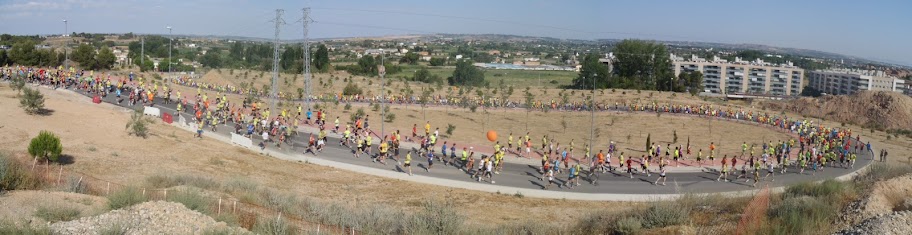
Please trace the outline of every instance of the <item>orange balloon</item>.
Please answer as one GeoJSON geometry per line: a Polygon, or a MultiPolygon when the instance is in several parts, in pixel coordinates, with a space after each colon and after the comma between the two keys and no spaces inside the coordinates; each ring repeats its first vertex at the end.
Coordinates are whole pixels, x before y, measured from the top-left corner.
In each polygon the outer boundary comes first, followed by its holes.
{"type": "Polygon", "coordinates": [[[492,130],[489,130],[487,133],[487,139],[492,142],[496,141],[497,137],[497,135],[496,131],[492,130]]]}

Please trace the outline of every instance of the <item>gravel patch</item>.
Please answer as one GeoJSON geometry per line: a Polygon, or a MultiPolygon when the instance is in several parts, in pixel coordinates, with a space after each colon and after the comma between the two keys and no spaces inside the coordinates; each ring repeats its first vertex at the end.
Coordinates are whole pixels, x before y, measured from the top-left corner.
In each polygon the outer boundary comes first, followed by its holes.
{"type": "Polygon", "coordinates": [[[223,222],[217,222],[209,216],[193,211],[178,203],[159,201],[142,203],[128,208],[111,211],[97,216],[87,217],[72,221],[54,223],[50,227],[54,233],[65,234],[98,234],[103,231],[120,230],[127,234],[199,234],[217,229],[221,231],[230,231],[234,234],[248,234],[249,232],[240,228],[230,227],[223,222]]]}
{"type": "Polygon", "coordinates": [[[901,211],[877,216],[866,220],[861,223],[847,229],[834,233],[840,235],[857,235],[868,234],[891,235],[895,234],[898,235],[912,234],[912,211],[901,211]]]}

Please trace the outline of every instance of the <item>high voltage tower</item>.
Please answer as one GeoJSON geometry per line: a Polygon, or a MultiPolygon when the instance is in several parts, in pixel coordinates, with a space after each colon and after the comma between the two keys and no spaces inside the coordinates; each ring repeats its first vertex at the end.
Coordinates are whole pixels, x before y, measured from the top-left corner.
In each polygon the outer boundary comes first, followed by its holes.
{"type": "Polygon", "coordinates": [[[276,107],[276,102],[278,98],[278,87],[277,83],[278,77],[279,55],[279,41],[280,27],[285,23],[282,17],[284,10],[280,9],[276,9],[276,18],[274,19],[275,25],[274,50],[273,70],[272,87],[271,102],[271,106],[270,111],[278,113],[276,107]]]}
{"type": "Polygon", "coordinates": [[[311,86],[311,62],[309,45],[308,30],[309,23],[313,22],[309,16],[310,10],[309,6],[302,9],[303,15],[301,20],[303,25],[303,71],[305,92],[306,96],[304,98],[306,106],[310,111],[311,86]]]}

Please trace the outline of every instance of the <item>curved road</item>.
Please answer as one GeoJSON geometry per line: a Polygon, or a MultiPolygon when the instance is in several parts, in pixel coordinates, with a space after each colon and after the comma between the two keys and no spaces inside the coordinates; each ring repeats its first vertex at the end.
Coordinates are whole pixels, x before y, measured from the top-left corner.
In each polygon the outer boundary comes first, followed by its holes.
{"type": "MultiPolygon", "coordinates": [[[[548,190],[592,194],[638,194],[643,195],[652,194],[708,193],[739,191],[756,189],[743,180],[728,182],[717,182],[718,164],[712,168],[691,168],[685,172],[675,172],[676,167],[669,167],[667,186],[656,186],[651,183],[657,179],[658,173],[648,177],[644,174],[635,174],[632,179],[625,173],[618,172],[602,174],[598,177],[598,185],[590,184],[591,178],[582,177],[581,186],[569,188],[551,186],[548,190]]],[[[378,170],[372,172],[397,178],[402,178],[393,174],[406,175],[403,168],[394,161],[389,161],[385,164],[376,163],[366,156],[355,158],[350,149],[339,145],[338,135],[330,134],[326,148],[317,156],[307,153],[308,157],[337,162],[378,170]]],[[[538,163],[528,164],[511,162],[508,155],[502,171],[494,177],[495,185],[504,186],[504,192],[517,188],[521,189],[542,190],[547,181],[539,181],[538,163]]],[[[446,166],[440,162],[435,162],[433,168],[428,172],[424,170],[427,165],[427,159],[414,153],[412,170],[415,175],[434,177],[426,180],[449,179],[435,184],[447,185],[451,183],[460,182],[462,188],[487,188],[491,191],[488,182],[475,182],[468,174],[453,166],[446,166]]],[[[786,174],[774,174],[772,182],[765,181],[771,188],[806,181],[816,181],[835,178],[851,173],[871,163],[873,154],[869,152],[859,153],[854,169],[828,167],[823,171],[812,175],[807,169],[804,174],[798,174],[796,169],[791,166],[786,174]]],[[[302,156],[309,134],[305,131],[292,140],[293,144],[291,148],[284,143],[282,149],[275,148],[272,144],[268,144],[267,150],[283,153],[290,156],[302,156]]],[[[204,132],[230,138],[230,132],[234,130],[233,123],[228,126],[218,126],[218,131],[214,133],[205,128],[204,132]]],[[[101,99],[105,102],[131,109],[140,108],[139,104],[132,106],[127,105],[128,101],[118,104],[113,94],[101,99]]],[[[164,112],[175,113],[176,104],[164,104],[157,98],[155,106],[164,112]]],[[[568,176],[566,171],[560,174],[555,173],[556,182],[564,182],[568,176]]],[[[261,139],[254,136],[252,140],[256,148],[261,139]]],[[[406,150],[402,149],[400,156],[404,158],[406,150]]],[[[184,117],[192,117],[191,113],[185,112],[184,117]]],[[[74,92],[91,97],[83,91],[74,92]]],[[[736,176],[730,174],[728,179],[732,179],[736,176]]],[[[176,115],[174,121],[179,122],[176,115]]],[[[374,153],[378,152],[375,145],[374,153]]],[[[653,165],[651,170],[657,170],[653,165]]],[[[763,170],[761,176],[766,175],[763,170]]]]}

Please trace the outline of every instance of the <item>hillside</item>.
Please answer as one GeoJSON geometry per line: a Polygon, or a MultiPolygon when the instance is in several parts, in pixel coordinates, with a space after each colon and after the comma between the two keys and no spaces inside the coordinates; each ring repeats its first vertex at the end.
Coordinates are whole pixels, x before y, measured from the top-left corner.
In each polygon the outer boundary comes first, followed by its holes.
{"type": "Polygon", "coordinates": [[[803,98],[786,103],[787,109],[807,116],[816,117],[849,124],[855,124],[867,127],[873,127],[877,129],[895,129],[912,130],[912,98],[903,94],[891,92],[875,92],[868,91],[846,96],[828,96],[817,98],[803,98]]]}

